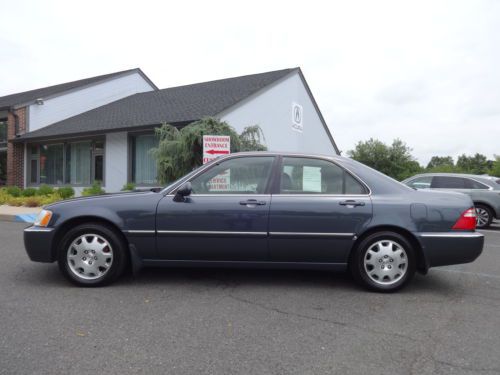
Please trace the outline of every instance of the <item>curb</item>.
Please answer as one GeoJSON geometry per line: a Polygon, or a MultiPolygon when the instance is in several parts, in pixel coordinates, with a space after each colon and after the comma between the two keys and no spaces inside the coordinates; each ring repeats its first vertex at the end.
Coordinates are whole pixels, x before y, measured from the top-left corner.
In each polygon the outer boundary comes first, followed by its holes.
{"type": "Polygon", "coordinates": [[[31,214],[21,214],[15,215],[1,214],[0,217],[0,221],[15,222],[33,223],[38,215],[39,214],[33,213],[31,214]]]}

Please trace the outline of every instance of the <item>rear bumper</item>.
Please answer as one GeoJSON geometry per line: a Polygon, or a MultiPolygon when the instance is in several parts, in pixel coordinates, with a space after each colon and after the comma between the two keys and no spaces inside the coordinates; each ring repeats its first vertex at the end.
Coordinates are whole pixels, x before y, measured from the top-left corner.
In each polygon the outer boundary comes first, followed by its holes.
{"type": "Polygon", "coordinates": [[[482,253],[484,241],[484,235],[477,232],[445,232],[441,233],[437,232],[430,232],[428,233],[416,233],[417,237],[420,242],[425,258],[427,264],[427,268],[441,266],[459,264],[473,262],[482,253]]]}
{"type": "Polygon", "coordinates": [[[53,241],[55,232],[54,228],[47,228],[32,226],[24,229],[24,245],[30,259],[37,262],[54,262],[53,241]]]}

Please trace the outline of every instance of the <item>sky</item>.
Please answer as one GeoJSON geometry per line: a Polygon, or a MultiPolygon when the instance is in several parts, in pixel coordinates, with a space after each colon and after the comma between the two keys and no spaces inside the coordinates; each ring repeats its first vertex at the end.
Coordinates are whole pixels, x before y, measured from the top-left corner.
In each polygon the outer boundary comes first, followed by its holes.
{"type": "Polygon", "coordinates": [[[439,156],[481,153],[491,158],[500,152],[500,0],[445,1],[314,1],[205,1],[92,1],[14,1],[0,0],[2,19],[0,23],[0,96],[8,94],[136,67],[140,67],[160,88],[300,66],[338,146],[344,154],[358,143],[372,137],[387,143],[398,137],[408,144],[418,161],[425,165],[434,154],[439,156]]]}

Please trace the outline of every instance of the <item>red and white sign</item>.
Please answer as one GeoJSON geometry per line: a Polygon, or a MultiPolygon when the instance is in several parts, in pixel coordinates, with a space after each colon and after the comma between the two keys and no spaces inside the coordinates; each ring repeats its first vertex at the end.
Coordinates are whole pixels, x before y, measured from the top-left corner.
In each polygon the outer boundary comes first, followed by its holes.
{"type": "Polygon", "coordinates": [[[204,164],[222,155],[230,154],[230,136],[216,135],[203,135],[203,164],[204,164]]]}

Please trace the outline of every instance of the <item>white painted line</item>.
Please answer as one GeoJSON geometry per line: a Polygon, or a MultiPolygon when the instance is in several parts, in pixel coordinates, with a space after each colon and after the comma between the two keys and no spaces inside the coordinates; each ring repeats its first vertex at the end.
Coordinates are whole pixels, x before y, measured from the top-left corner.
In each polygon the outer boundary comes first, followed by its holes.
{"type": "Polygon", "coordinates": [[[461,274],[472,275],[476,276],[489,278],[500,279],[500,275],[496,275],[481,273],[470,272],[466,271],[456,270],[452,270],[444,269],[434,268],[431,270],[435,271],[439,271],[453,273],[457,273],[461,274]]]}

